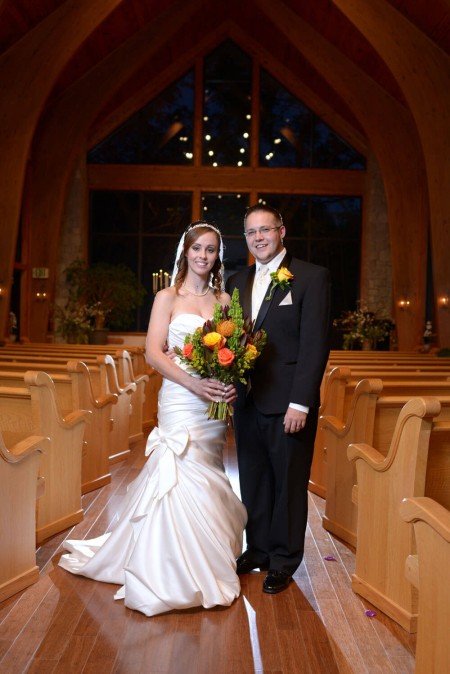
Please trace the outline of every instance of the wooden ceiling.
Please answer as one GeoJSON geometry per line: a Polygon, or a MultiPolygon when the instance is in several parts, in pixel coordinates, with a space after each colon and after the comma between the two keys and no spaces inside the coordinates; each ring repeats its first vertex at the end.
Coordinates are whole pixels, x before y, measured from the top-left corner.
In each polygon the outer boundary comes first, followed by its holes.
{"type": "MultiPolygon", "coordinates": [[[[195,59],[213,48],[226,37],[231,36],[245,49],[258,56],[266,67],[276,69],[275,75],[284,74],[281,78],[288,86],[290,76],[320,101],[325,101],[356,134],[363,134],[360,125],[345,101],[302,54],[302,25],[323,38],[370,77],[400,104],[404,104],[403,96],[394,77],[373,47],[342,13],[331,0],[271,0],[269,4],[275,9],[299,20],[298,38],[294,44],[267,11],[269,0],[228,0],[224,3],[213,0],[123,0],[116,8],[83,43],[67,64],[62,65],[59,77],[47,102],[48,107],[69,88],[82,81],[100,62],[117,49],[130,45],[130,59],[134,58],[131,46],[136,35],[155,26],[160,47],[151,54],[151,62],[142,65],[105,106],[93,124],[91,138],[94,143],[133,110],[144,104],[147,98],[155,95],[154,81],[157,74],[159,90],[193,63],[195,59]],[[179,30],[169,33],[174,16],[187,5],[194,7],[190,17],[179,30]]],[[[49,15],[64,4],[63,0],[0,0],[0,55],[10,49],[49,15]]],[[[389,0],[389,4],[445,52],[450,55],[450,0],[389,0]]],[[[76,0],[65,0],[69,4],[76,0]]]]}

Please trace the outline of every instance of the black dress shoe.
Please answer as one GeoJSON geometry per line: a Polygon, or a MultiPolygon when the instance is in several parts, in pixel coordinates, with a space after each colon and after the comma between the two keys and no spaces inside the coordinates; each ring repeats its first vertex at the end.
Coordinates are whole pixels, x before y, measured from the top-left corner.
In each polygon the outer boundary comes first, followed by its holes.
{"type": "Polygon", "coordinates": [[[263,583],[263,592],[274,594],[278,593],[286,589],[291,581],[291,577],[288,573],[281,571],[273,570],[269,570],[269,572],[265,579],[263,583]]]}
{"type": "Polygon", "coordinates": [[[269,566],[267,559],[265,562],[255,561],[255,559],[250,551],[246,551],[237,559],[236,566],[236,571],[237,575],[240,575],[248,573],[253,570],[258,568],[261,570],[268,570],[269,566]]]}

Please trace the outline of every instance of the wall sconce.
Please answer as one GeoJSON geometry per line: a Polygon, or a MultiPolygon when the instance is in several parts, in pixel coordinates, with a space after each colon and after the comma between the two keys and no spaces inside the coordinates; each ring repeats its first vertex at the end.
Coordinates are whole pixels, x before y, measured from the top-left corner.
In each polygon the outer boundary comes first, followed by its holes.
{"type": "Polygon", "coordinates": [[[3,298],[5,295],[5,290],[1,285],[0,288],[0,299],[4,299],[3,298]]]}
{"type": "Polygon", "coordinates": [[[47,293],[46,291],[41,289],[42,290],[37,291],[35,295],[35,299],[42,302],[47,300],[47,293]]]}
{"type": "Polygon", "coordinates": [[[399,299],[397,303],[399,308],[403,310],[409,309],[411,305],[411,301],[408,299],[407,299],[401,298],[403,299],[399,299]]]}
{"type": "Polygon", "coordinates": [[[450,307],[450,301],[448,295],[444,295],[438,298],[438,306],[441,308],[445,309],[449,309],[450,307]]]}

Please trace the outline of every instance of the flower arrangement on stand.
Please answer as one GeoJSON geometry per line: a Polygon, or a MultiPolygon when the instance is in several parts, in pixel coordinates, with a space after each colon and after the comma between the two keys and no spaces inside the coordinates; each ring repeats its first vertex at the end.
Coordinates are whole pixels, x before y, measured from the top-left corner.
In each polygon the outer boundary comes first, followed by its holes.
{"type": "Polygon", "coordinates": [[[369,311],[365,304],[359,303],[355,311],[346,311],[342,312],[341,317],[333,321],[333,325],[338,328],[344,333],[343,338],[343,349],[346,350],[354,348],[355,344],[360,344],[362,348],[376,349],[378,343],[386,339],[394,328],[395,324],[390,318],[377,316],[377,312],[369,311]]]}
{"type": "MultiPolygon", "coordinates": [[[[239,303],[239,291],[235,288],[231,299],[230,306],[223,307],[216,303],[212,320],[208,320],[193,333],[186,336],[184,348],[175,347],[174,351],[188,367],[188,371],[196,374],[203,378],[213,378],[225,384],[235,383],[239,381],[245,384],[247,380],[248,371],[253,368],[256,359],[260,354],[266,342],[267,337],[264,330],[259,330],[253,334],[254,321],[243,318],[242,309],[239,303]]],[[[208,410],[208,418],[213,419],[227,420],[232,414],[232,406],[222,400],[210,402],[208,410]]]]}
{"type": "Polygon", "coordinates": [[[89,335],[91,331],[91,320],[86,306],[70,305],[65,307],[55,304],[53,308],[53,315],[56,327],[56,334],[61,336],[67,343],[76,343],[87,344],[89,340],[89,335]]]}

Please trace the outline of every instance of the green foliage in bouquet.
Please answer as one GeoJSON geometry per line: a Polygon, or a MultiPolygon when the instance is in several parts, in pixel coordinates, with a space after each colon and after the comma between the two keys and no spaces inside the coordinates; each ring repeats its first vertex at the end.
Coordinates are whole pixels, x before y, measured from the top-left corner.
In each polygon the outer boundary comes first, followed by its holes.
{"type": "MultiPolygon", "coordinates": [[[[265,345],[267,338],[265,330],[259,330],[253,334],[254,323],[248,318],[243,318],[242,308],[239,302],[239,291],[235,288],[229,306],[223,307],[216,302],[212,320],[208,320],[193,333],[186,336],[183,350],[178,347],[174,349],[181,361],[188,365],[190,370],[203,378],[213,378],[227,385],[238,382],[246,383],[248,374],[265,345]]],[[[231,406],[224,401],[220,400],[210,404],[208,411],[209,418],[226,420],[232,413],[231,406]]]]}

